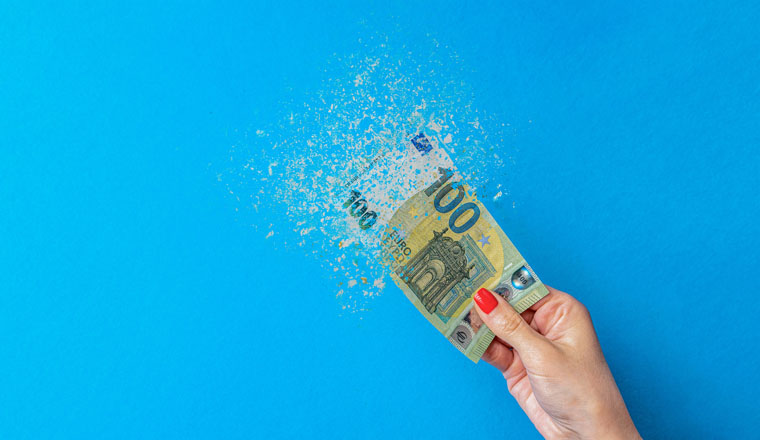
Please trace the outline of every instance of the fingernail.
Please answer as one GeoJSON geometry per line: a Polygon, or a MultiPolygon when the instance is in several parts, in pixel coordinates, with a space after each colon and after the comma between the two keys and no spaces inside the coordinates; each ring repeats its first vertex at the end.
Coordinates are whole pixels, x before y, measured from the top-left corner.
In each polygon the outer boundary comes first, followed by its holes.
{"type": "Polygon", "coordinates": [[[488,289],[482,288],[474,295],[474,299],[482,311],[488,314],[498,305],[498,301],[488,289]]]}

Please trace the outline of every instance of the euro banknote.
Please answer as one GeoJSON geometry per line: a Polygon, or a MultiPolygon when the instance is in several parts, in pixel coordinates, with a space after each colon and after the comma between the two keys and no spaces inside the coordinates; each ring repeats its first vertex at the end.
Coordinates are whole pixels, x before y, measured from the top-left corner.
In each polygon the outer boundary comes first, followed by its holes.
{"type": "Polygon", "coordinates": [[[485,207],[478,199],[474,189],[465,182],[437,137],[417,130],[395,139],[379,137],[374,154],[361,162],[348,173],[344,182],[345,198],[341,206],[367,242],[373,242],[379,249],[379,257],[389,270],[391,278],[423,316],[431,323],[458,349],[474,362],[478,362],[494,337],[493,333],[482,323],[473,307],[472,295],[483,286],[501,295],[519,312],[525,311],[549,292],[485,207]]]}

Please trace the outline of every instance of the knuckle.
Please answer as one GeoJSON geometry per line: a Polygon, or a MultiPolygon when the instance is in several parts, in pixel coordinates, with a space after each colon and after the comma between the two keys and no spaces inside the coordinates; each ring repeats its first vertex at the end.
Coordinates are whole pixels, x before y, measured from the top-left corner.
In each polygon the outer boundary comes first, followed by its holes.
{"type": "Polygon", "coordinates": [[[576,298],[569,294],[564,292],[559,292],[558,290],[557,295],[557,297],[564,303],[571,303],[569,304],[575,303],[579,303],[579,302],[576,298]]]}
{"type": "Polygon", "coordinates": [[[571,303],[571,310],[573,310],[579,316],[585,317],[586,318],[590,318],[590,314],[586,306],[579,301],[575,300],[571,303]]]}
{"type": "Polygon", "coordinates": [[[589,312],[586,306],[577,299],[568,294],[562,293],[562,300],[560,303],[566,311],[566,312],[571,313],[577,316],[582,316],[586,317],[590,316],[589,312]]]}
{"type": "Polygon", "coordinates": [[[516,333],[520,329],[524,322],[520,316],[516,313],[504,315],[498,322],[498,327],[502,334],[506,335],[510,335],[516,333]]]}

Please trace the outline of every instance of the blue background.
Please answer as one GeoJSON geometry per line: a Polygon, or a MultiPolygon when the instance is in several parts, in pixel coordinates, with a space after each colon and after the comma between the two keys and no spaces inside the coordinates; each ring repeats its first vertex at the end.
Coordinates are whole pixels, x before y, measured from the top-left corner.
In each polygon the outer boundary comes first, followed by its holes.
{"type": "Polygon", "coordinates": [[[499,374],[486,364],[473,365],[451,348],[394,287],[372,301],[366,314],[340,316],[332,281],[315,259],[280,249],[240,219],[215,174],[228,158],[231,130],[247,128],[282,110],[279,103],[320,87],[319,73],[333,53],[351,53],[362,29],[397,32],[409,42],[433,36],[454,50],[469,69],[460,78],[473,87],[477,105],[516,127],[508,153],[517,159],[510,175],[502,176],[516,208],[494,209],[494,215],[545,282],[579,297],[592,312],[607,358],[640,432],[648,438],[758,438],[758,251],[760,104],[760,7],[757,2],[491,2],[466,6],[461,2],[353,2],[274,5],[245,2],[5,2],[0,13],[0,438],[259,438],[270,437],[537,438],[537,433],[508,394],[499,374]]]}

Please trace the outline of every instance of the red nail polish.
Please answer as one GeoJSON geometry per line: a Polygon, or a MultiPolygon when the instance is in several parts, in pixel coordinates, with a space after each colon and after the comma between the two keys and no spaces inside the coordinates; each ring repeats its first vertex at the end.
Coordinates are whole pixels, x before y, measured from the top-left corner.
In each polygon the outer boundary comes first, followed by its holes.
{"type": "Polygon", "coordinates": [[[488,314],[498,305],[498,301],[488,289],[482,288],[473,296],[475,301],[482,311],[488,314]]]}

